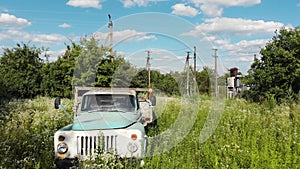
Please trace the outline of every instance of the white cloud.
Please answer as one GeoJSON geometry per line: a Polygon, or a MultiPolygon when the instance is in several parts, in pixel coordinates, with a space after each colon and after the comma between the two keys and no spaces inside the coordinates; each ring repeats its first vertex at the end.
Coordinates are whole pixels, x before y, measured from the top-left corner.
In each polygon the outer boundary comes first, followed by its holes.
{"type": "Polygon", "coordinates": [[[57,42],[61,42],[66,40],[67,39],[63,36],[59,34],[37,34],[39,35],[35,35],[32,40],[32,42],[35,42],[43,44],[56,44],[57,42]]]}
{"type": "Polygon", "coordinates": [[[284,25],[283,23],[270,21],[268,22],[261,20],[253,20],[238,18],[232,18],[220,17],[222,18],[216,17],[218,18],[205,19],[204,23],[197,25],[195,29],[187,33],[184,33],[184,35],[195,36],[197,36],[204,33],[205,34],[226,34],[240,36],[262,35],[272,35],[276,29],[280,29],[285,26],[284,25]]]}
{"type": "Polygon", "coordinates": [[[236,62],[241,62],[252,63],[254,59],[254,56],[243,56],[233,59],[232,60],[236,62]]]}
{"type": "Polygon", "coordinates": [[[152,60],[161,61],[177,61],[177,60],[181,61],[185,59],[187,57],[185,56],[176,56],[170,55],[166,55],[155,59],[152,60]]]}
{"type": "Polygon", "coordinates": [[[2,55],[4,51],[4,49],[9,48],[11,47],[9,46],[0,46],[0,55],[2,55]]]}
{"type": "Polygon", "coordinates": [[[200,13],[197,11],[198,10],[190,6],[186,6],[185,4],[176,4],[172,6],[173,11],[172,12],[173,14],[183,16],[193,17],[197,15],[198,14],[200,13]]]}
{"type": "Polygon", "coordinates": [[[151,40],[157,40],[156,36],[154,35],[148,35],[144,34],[142,35],[138,35],[140,36],[135,39],[138,41],[151,40]]]}
{"type": "Polygon", "coordinates": [[[203,12],[205,14],[209,16],[221,16],[223,12],[224,7],[243,6],[251,6],[256,5],[261,3],[261,0],[188,0],[192,3],[197,7],[199,7],[203,12]]]}
{"type": "Polygon", "coordinates": [[[4,32],[5,33],[0,33],[0,41],[2,41],[7,40],[11,38],[10,35],[4,32]]]}
{"type": "Polygon", "coordinates": [[[135,6],[135,5],[140,6],[147,6],[148,2],[147,0],[121,0],[121,3],[123,3],[123,5],[125,8],[129,8],[135,6]]]}
{"type": "Polygon", "coordinates": [[[219,39],[218,37],[214,36],[206,36],[202,38],[201,41],[208,42],[209,42],[216,45],[225,45],[229,43],[230,43],[230,41],[226,39],[219,39]]]}
{"type": "Polygon", "coordinates": [[[160,55],[164,55],[170,53],[168,50],[160,49],[150,49],[151,53],[153,54],[160,55]]]}
{"type": "Polygon", "coordinates": [[[242,40],[236,43],[236,47],[237,45],[240,49],[241,47],[243,51],[243,49],[256,48],[261,48],[266,45],[266,43],[270,40],[268,39],[257,39],[255,40],[242,40]]]}
{"type": "MultiPolygon", "coordinates": [[[[63,50],[51,51],[53,50],[47,51],[47,55],[51,56],[49,58],[49,62],[53,62],[57,60],[59,56],[65,55],[64,54],[66,50],[65,49],[61,49],[63,50]]],[[[43,59],[45,59],[44,57],[43,59]]]]}
{"type": "Polygon", "coordinates": [[[18,43],[21,42],[26,42],[37,43],[40,45],[51,45],[59,43],[57,42],[62,42],[67,40],[68,39],[64,36],[59,34],[34,34],[17,30],[12,30],[12,29],[5,32],[1,32],[0,35],[0,41],[10,41],[18,43]]]}
{"type": "Polygon", "coordinates": [[[180,72],[182,71],[182,67],[180,67],[176,65],[177,66],[167,65],[158,65],[160,66],[156,66],[153,68],[152,69],[159,71],[163,74],[166,74],[172,72],[180,72]]]}
{"type": "MultiPolygon", "coordinates": [[[[62,44],[68,40],[64,35],[56,34],[38,34],[25,32],[17,29],[11,29],[4,32],[0,32],[0,41],[3,42],[25,43],[29,43],[37,46],[38,47],[47,47],[53,45],[62,44]]],[[[54,61],[58,58],[56,57],[63,55],[63,54],[65,50],[62,50],[58,51],[47,51],[47,54],[50,56],[49,59],[50,62],[54,61]]],[[[7,48],[11,48],[14,46],[2,46],[2,47],[7,48]]],[[[4,51],[0,48],[0,54],[4,51]]],[[[41,58],[44,59],[45,61],[45,58],[41,58]]],[[[43,57],[45,56],[40,56],[43,57]]]]}
{"type": "MultiPolygon", "coordinates": [[[[257,39],[255,40],[242,40],[236,43],[231,44],[231,43],[220,45],[219,49],[222,51],[227,51],[230,56],[235,56],[244,58],[248,58],[249,62],[253,60],[253,56],[254,54],[258,54],[260,52],[261,48],[263,48],[269,40],[267,39],[257,39]]],[[[245,62],[245,59],[244,60],[245,62]]]]}
{"type": "Polygon", "coordinates": [[[222,16],[223,10],[223,8],[218,6],[214,4],[213,5],[209,4],[204,4],[206,5],[201,5],[200,8],[204,14],[208,15],[209,16],[222,16]]]}
{"type": "Polygon", "coordinates": [[[0,14],[0,26],[1,24],[0,28],[3,27],[13,27],[17,28],[30,26],[31,25],[31,21],[30,23],[27,19],[21,18],[17,18],[16,16],[5,13],[1,13],[3,14],[0,14]]]}
{"type": "Polygon", "coordinates": [[[125,8],[131,8],[129,7],[140,6],[138,7],[145,6],[143,7],[149,6],[147,5],[151,2],[158,2],[169,1],[167,0],[120,0],[120,1],[123,5],[125,8]]]}
{"type": "Polygon", "coordinates": [[[57,25],[62,28],[68,28],[72,26],[66,23],[64,23],[60,25],[57,25]]]}
{"type": "MultiPolygon", "coordinates": [[[[128,30],[118,31],[113,32],[113,39],[114,43],[123,42],[141,41],[146,40],[155,40],[157,39],[154,35],[148,34],[134,30],[126,29],[128,30]]],[[[107,40],[108,33],[98,32],[94,33],[94,35],[97,39],[99,39],[105,41],[106,38],[107,40]]],[[[108,41],[107,43],[109,43],[108,41]]]]}
{"type": "Polygon", "coordinates": [[[255,54],[259,55],[261,48],[263,48],[270,39],[265,39],[245,40],[241,40],[235,43],[234,43],[227,39],[222,39],[216,36],[208,36],[200,40],[203,41],[207,41],[211,42],[214,47],[218,49],[219,52],[221,52],[220,57],[226,57],[227,62],[221,64],[225,64],[230,67],[234,64],[238,63],[239,62],[243,62],[249,64],[253,62],[254,53],[255,54]]]}
{"type": "Polygon", "coordinates": [[[296,5],[299,7],[300,7],[300,2],[296,5]]]}
{"type": "Polygon", "coordinates": [[[249,52],[252,56],[255,53],[259,53],[260,49],[264,47],[269,40],[265,39],[258,39],[254,40],[242,40],[236,43],[232,44],[228,43],[229,44],[224,44],[220,46],[220,50],[225,51],[229,51],[231,56],[240,56],[249,55],[249,52]]]}
{"type": "Polygon", "coordinates": [[[101,3],[100,5],[100,0],[69,0],[67,3],[67,5],[75,7],[88,8],[94,8],[101,9],[102,7],[101,3]]]}

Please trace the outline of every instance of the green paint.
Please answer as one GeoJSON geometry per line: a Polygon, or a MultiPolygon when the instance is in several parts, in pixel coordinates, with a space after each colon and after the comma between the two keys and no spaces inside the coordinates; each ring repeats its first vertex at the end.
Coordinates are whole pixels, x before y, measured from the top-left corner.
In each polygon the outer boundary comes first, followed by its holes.
{"type": "Polygon", "coordinates": [[[140,114],[136,112],[93,112],[91,113],[82,113],[77,116],[74,120],[73,123],[72,130],[90,130],[109,129],[113,129],[126,127],[138,121],[139,117],[140,119],[140,114]]]}
{"type": "Polygon", "coordinates": [[[61,131],[68,131],[72,130],[72,128],[73,124],[70,124],[58,130],[61,131]]]}

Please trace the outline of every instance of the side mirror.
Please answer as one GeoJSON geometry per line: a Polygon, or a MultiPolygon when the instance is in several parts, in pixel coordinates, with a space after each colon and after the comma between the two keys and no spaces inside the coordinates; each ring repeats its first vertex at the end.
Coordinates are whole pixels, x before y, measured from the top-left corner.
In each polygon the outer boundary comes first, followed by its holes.
{"type": "Polygon", "coordinates": [[[156,96],[152,95],[150,98],[150,100],[152,104],[152,106],[156,106],[156,96]]]}
{"type": "Polygon", "coordinates": [[[61,104],[61,99],[59,97],[55,99],[54,105],[55,109],[59,109],[59,107],[61,104]]]}

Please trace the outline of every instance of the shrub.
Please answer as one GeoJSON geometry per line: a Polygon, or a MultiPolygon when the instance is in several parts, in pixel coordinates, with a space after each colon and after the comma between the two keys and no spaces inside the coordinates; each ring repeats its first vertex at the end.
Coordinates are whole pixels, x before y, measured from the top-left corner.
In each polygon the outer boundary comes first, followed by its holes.
{"type": "MultiPolygon", "coordinates": [[[[287,104],[278,105],[274,106],[271,99],[271,105],[252,103],[239,99],[231,100],[227,100],[221,120],[213,134],[206,142],[200,143],[199,136],[209,112],[210,108],[213,104],[208,97],[200,99],[196,120],[192,128],[184,139],[174,147],[164,153],[144,158],[145,164],[142,168],[148,169],[153,168],[230,168],[297,168],[300,160],[300,139],[299,135],[300,121],[300,105],[294,104],[292,107],[287,104]]],[[[42,97],[31,100],[27,100],[19,102],[12,102],[4,106],[0,111],[4,112],[0,117],[0,127],[1,131],[0,144],[0,168],[54,168],[53,136],[56,131],[70,122],[69,116],[63,112],[53,108],[53,103],[54,99],[42,97]]],[[[165,107],[156,107],[156,111],[158,118],[156,126],[149,127],[149,137],[159,134],[167,130],[175,121],[180,115],[179,110],[191,110],[177,103],[178,99],[170,99],[169,103],[164,103],[165,107]]],[[[82,163],[81,168],[140,168],[136,165],[132,165],[131,159],[124,159],[123,161],[110,153],[105,153],[99,149],[95,156],[82,163]]],[[[72,100],[62,100],[68,104],[71,112],[72,104],[72,100]]],[[[176,140],[177,132],[176,130],[171,136],[176,140]]],[[[169,144],[168,143],[157,143],[159,144],[169,144]]]]}
{"type": "MultiPolygon", "coordinates": [[[[53,161],[54,159],[53,137],[56,130],[68,124],[71,120],[68,115],[63,112],[54,109],[54,99],[44,97],[40,97],[33,100],[14,101],[5,106],[9,112],[1,120],[0,126],[1,130],[0,145],[0,166],[6,168],[55,168],[53,161]]],[[[68,105],[72,102],[66,100],[68,105]]]]}

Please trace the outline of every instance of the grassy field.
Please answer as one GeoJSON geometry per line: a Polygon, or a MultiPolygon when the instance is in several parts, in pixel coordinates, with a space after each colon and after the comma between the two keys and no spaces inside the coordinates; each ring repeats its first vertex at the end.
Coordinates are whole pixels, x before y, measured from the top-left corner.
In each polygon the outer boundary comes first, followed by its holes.
{"type": "MultiPolygon", "coordinates": [[[[150,126],[148,136],[153,137],[158,135],[169,129],[177,119],[184,119],[179,121],[177,125],[185,127],[184,123],[191,118],[191,122],[196,121],[185,133],[179,133],[183,130],[174,130],[165,133],[169,139],[164,139],[165,142],[158,142],[154,143],[148,148],[156,152],[156,149],[175,141],[180,141],[179,135],[186,135],[183,140],[167,151],[157,155],[144,158],[145,164],[142,168],[235,168],[299,168],[300,160],[300,105],[293,104],[276,106],[268,104],[263,104],[249,103],[243,100],[227,100],[219,123],[212,136],[204,142],[199,142],[199,136],[207,118],[212,104],[209,97],[201,97],[198,104],[180,104],[175,100],[171,99],[162,106],[156,106],[156,112],[159,117],[156,126],[150,126]],[[196,111],[196,116],[189,114],[189,111],[195,110],[193,105],[197,105],[196,111]],[[179,113],[183,110],[186,114],[179,113]]],[[[54,109],[53,103],[55,99],[43,97],[40,97],[33,100],[27,100],[20,102],[14,102],[0,108],[0,128],[1,132],[0,143],[0,168],[55,168],[54,164],[53,139],[54,132],[71,121],[69,115],[54,109]]],[[[63,100],[64,104],[69,105],[71,112],[72,106],[72,100],[63,100]]],[[[130,168],[133,166],[125,163],[122,168],[130,168]]]]}

